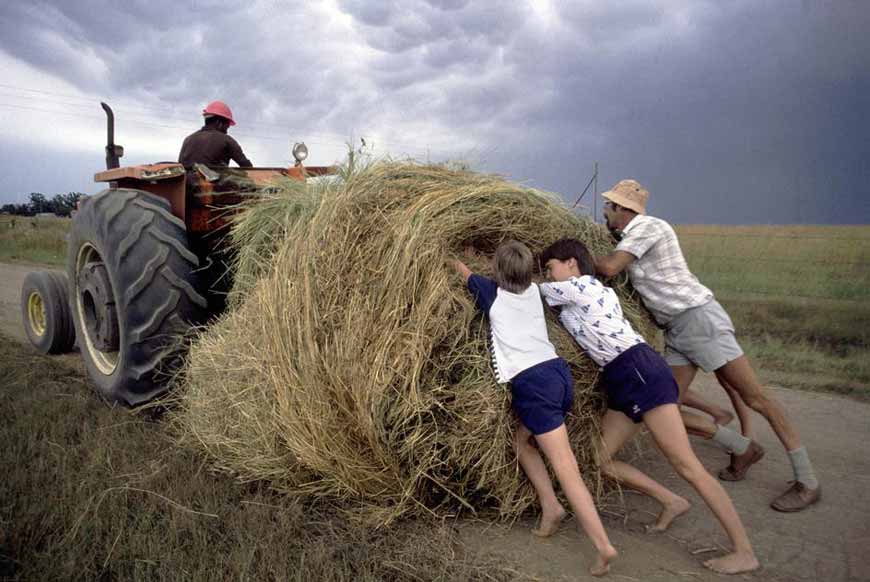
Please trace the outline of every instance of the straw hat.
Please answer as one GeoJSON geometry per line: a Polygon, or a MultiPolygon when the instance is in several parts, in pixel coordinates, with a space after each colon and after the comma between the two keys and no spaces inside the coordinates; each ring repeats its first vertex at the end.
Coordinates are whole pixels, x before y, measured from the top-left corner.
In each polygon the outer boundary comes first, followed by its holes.
{"type": "Polygon", "coordinates": [[[602,193],[603,197],[621,206],[632,210],[640,214],[645,214],[645,208],[649,195],[648,191],[641,186],[639,182],[631,179],[628,179],[619,181],[611,190],[602,193]]]}

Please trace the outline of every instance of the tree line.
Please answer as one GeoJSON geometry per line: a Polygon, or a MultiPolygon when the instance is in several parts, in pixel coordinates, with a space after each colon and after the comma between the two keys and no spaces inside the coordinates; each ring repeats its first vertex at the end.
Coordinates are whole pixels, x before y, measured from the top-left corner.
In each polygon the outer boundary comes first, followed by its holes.
{"type": "Polygon", "coordinates": [[[0,212],[16,215],[29,216],[33,216],[39,213],[52,213],[59,216],[70,216],[73,210],[75,210],[78,202],[85,194],[78,192],[71,192],[64,194],[57,194],[51,198],[41,193],[36,192],[29,195],[29,202],[20,204],[5,204],[0,208],[0,212]]]}

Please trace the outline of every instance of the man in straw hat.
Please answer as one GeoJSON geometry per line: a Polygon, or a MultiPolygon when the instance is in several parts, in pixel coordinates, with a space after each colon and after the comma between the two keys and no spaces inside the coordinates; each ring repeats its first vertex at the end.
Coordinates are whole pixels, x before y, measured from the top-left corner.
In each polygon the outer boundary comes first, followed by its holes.
{"type": "MultiPolygon", "coordinates": [[[[786,512],[800,511],[817,502],[822,494],[806,449],[801,444],[797,429],[787,416],[781,404],[762,387],[735,337],[733,322],[714,296],[689,270],[673,229],[666,221],[645,214],[649,194],[636,180],[623,180],[602,195],[605,199],[604,214],[609,228],[619,240],[614,252],[595,259],[596,272],[610,278],[626,269],[633,285],[658,323],[665,331],[665,357],[678,383],[681,394],[685,394],[699,367],[708,372],[712,371],[723,386],[733,389],[747,405],[765,417],[787,451],[794,473],[794,484],[770,504],[775,510],[786,512]]],[[[724,480],[742,480],[750,466],[764,457],[764,450],[751,439],[698,415],[684,412],[683,419],[689,432],[713,439],[731,451],[731,464],[718,474],[724,480]]]]}

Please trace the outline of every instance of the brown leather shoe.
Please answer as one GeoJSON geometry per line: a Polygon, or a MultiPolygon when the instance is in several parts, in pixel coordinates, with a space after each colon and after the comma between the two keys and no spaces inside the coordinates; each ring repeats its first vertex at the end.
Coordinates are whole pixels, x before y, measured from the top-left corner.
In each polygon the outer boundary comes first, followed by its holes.
{"type": "Polygon", "coordinates": [[[800,511],[819,501],[821,497],[821,487],[819,486],[814,489],[810,489],[800,482],[796,480],[788,490],[771,503],[771,507],[777,511],[786,512],[795,512],[800,511]]]}
{"type": "Polygon", "coordinates": [[[754,441],[751,441],[746,451],[740,455],[731,454],[731,462],[729,466],[719,471],[718,476],[721,480],[728,481],[740,481],[744,479],[749,468],[764,457],[765,451],[763,447],[754,441]]]}

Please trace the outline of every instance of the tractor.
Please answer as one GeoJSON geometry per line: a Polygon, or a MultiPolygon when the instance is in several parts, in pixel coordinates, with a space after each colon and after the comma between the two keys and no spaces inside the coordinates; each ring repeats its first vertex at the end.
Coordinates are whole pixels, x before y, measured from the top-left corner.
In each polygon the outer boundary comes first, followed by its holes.
{"type": "Polygon", "coordinates": [[[69,353],[77,342],[90,380],[100,395],[108,401],[134,407],[148,402],[167,390],[172,372],[181,360],[185,336],[192,327],[202,325],[223,310],[231,276],[226,238],[229,222],[241,203],[277,179],[301,180],[333,173],[332,167],[305,167],[302,163],[308,152],[303,142],[293,146],[294,166],[287,167],[226,168],[199,165],[187,168],[178,163],[166,162],[120,168],[123,147],[114,143],[114,113],[106,103],[100,103],[107,116],[106,170],[95,174],[95,182],[108,183],[108,188],[80,203],[68,234],[66,273],[40,271],[27,274],[21,296],[22,317],[28,338],[39,351],[48,354],[69,353]]]}

